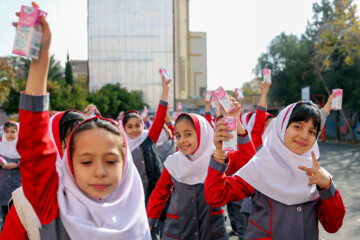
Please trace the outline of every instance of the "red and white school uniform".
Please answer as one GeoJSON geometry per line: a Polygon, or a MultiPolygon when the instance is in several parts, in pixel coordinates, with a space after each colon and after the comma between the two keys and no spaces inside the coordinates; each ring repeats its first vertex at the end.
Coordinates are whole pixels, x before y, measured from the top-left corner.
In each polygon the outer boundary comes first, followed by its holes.
{"type": "MultiPolygon", "coordinates": [[[[16,240],[26,239],[35,240],[40,239],[40,235],[39,230],[41,226],[40,222],[34,210],[29,202],[26,198],[23,192],[22,188],[18,188],[13,194],[12,198],[13,198],[14,205],[10,210],[6,221],[0,239],[18,239],[16,240]]],[[[51,139],[56,149],[57,153],[57,157],[56,164],[58,172],[60,172],[61,160],[63,156],[62,148],[59,131],[60,121],[64,114],[69,111],[78,111],[76,110],[66,110],[68,111],[58,112],[50,118],[48,127],[51,139]]]]}
{"type": "MultiPolygon", "coordinates": [[[[55,166],[57,155],[54,145],[51,141],[47,127],[49,123],[48,106],[49,101],[48,95],[36,96],[21,94],[19,115],[24,131],[20,130],[18,151],[23,158],[20,168],[23,178],[23,188],[25,195],[33,207],[41,223],[40,235],[42,239],[131,239],[150,239],[144,204],[144,197],[141,191],[142,187],[140,178],[134,165],[123,133],[125,148],[123,173],[121,183],[117,189],[107,198],[98,201],[89,198],[78,188],[71,169],[71,162],[67,152],[61,162],[61,173],[59,177],[55,166]]],[[[70,135],[68,146],[72,140],[70,135]]]]}
{"type": "MultiPolygon", "coordinates": [[[[149,200],[147,211],[150,226],[155,226],[158,220],[167,200],[171,194],[170,205],[167,211],[167,218],[165,222],[163,239],[227,239],[227,236],[223,213],[223,206],[212,207],[205,203],[204,188],[204,183],[207,173],[207,168],[214,147],[213,142],[214,131],[206,119],[199,115],[193,114],[188,114],[194,122],[198,140],[198,148],[193,154],[186,156],[180,151],[168,157],[164,164],[165,168],[149,200]]],[[[239,150],[235,152],[228,153],[230,165],[227,171],[230,174],[234,173],[250,159],[255,152],[255,148],[247,135],[243,137],[238,136],[239,150]]]]}
{"type": "MultiPolygon", "coordinates": [[[[146,206],[151,193],[155,187],[156,183],[160,177],[163,167],[160,157],[157,151],[156,144],[158,140],[166,120],[167,106],[168,102],[160,100],[160,101],[155,117],[154,121],[149,130],[143,130],[141,135],[135,139],[130,138],[126,133],[125,128],[123,121],[119,126],[124,130],[133,160],[136,167],[140,175],[142,182],[144,191],[145,199],[145,206],[146,206]]],[[[141,119],[140,113],[133,111],[128,111],[124,116],[123,120],[130,112],[138,114],[141,119]]],[[[144,127],[144,123],[142,120],[142,124],[144,127]]]]}
{"type": "MultiPolygon", "coordinates": [[[[205,191],[206,201],[213,206],[220,206],[229,201],[239,201],[245,197],[252,196],[252,209],[246,234],[244,239],[319,239],[318,220],[328,232],[336,232],[341,226],[345,212],[345,208],[340,193],[336,188],[333,181],[328,189],[320,190],[314,185],[309,187],[307,174],[298,168],[299,165],[313,167],[311,151],[314,151],[317,158],[319,157],[317,141],[310,151],[300,156],[290,151],[284,144],[284,137],[289,118],[295,105],[292,104],[280,112],[278,116],[271,123],[266,130],[266,138],[263,146],[249,162],[236,173],[234,177],[228,177],[221,168],[227,167],[225,163],[220,167],[213,167],[210,162],[207,178],[205,182],[205,191]]],[[[216,161],[212,158],[211,162],[216,161]]]]}

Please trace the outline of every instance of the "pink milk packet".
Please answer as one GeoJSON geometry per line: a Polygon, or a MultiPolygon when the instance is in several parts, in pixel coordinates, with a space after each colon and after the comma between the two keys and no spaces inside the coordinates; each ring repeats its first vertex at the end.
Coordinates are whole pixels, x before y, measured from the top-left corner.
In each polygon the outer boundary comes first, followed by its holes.
{"type": "Polygon", "coordinates": [[[217,101],[215,97],[214,96],[211,100],[211,105],[213,109],[214,109],[218,108],[216,109],[220,110],[220,108],[217,101]]]}
{"type": "Polygon", "coordinates": [[[3,165],[6,166],[8,164],[6,160],[1,156],[0,157],[0,163],[1,161],[3,165]]]}
{"type": "Polygon", "coordinates": [[[271,83],[271,70],[269,69],[263,69],[263,81],[265,81],[269,83],[270,85],[271,83]]]}
{"type": "Polygon", "coordinates": [[[23,6],[21,8],[18,25],[16,29],[16,34],[14,42],[13,49],[12,53],[18,55],[35,59],[39,58],[40,49],[42,37],[42,27],[40,21],[40,16],[47,13],[37,7],[23,6]]]}
{"type": "Polygon", "coordinates": [[[182,109],[182,104],[183,103],[179,102],[177,104],[177,108],[180,112],[182,109]]]}
{"type": "Polygon", "coordinates": [[[222,150],[225,151],[236,151],[237,149],[237,119],[234,117],[228,116],[230,117],[225,117],[224,120],[227,125],[227,126],[231,128],[231,131],[227,133],[231,133],[232,134],[232,138],[227,141],[223,141],[222,144],[222,150]]]}
{"type": "Polygon", "coordinates": [[[165,68],[161,68],[160,67],[159,72],[162,76],[164,76],[166,84],[167,83],[168,83],[172,81],[172,80],[169,74],[165,68]]]}
{"type": "Polygon", "coordinates": [[[333,89],[332,92],[333,95],[334,93],[334,97],[333,97],[331,109],[336,110],[341,110],[342,108],[343,89],[333,89]]]}
{"type": "Polygon", "coordinates": [[[174,120],[175,121],[178,116],[177,112],[174,111],[172,114],[172,120],[174,120]]]}
{"type": "Polygon", "coordinates": [[[148,110],[146,106],[144,106],[144,109],[141,115],[143,119],[146,118],[147,114],[148,114],[148,110]]]}
{"type": "Polygon", "coordinates": [[[205,102],[210,102],[211,96],[212,92],[211,94],[211,91],[206,91],[205,100],[205,102]]]}
{"type": "Polygon", "coordinates": [[[243,89],[237,88],[235,88],[235,92],[237,93],[237,100],[242,100],[244,97],[242,90],[243,89]]]}
{"type": "Polygon", "coordinates": [[[214,94],[217,99],[218,103],[224,108],[227,113],[231,112],[231,111],[236,108],[233,105],[233,104],[225,90],[220,86],[220,87],[213,91],[214,94]]]}

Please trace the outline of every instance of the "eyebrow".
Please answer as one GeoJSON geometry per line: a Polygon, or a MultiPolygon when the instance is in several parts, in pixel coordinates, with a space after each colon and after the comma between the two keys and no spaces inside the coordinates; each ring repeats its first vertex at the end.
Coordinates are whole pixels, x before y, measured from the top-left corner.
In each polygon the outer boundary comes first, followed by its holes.
{"type": "MultiPolygon", "coordinates": [[[[86,153],[82,153],[78,155],[76,156],[78,157],[88,156],[92,156],[95,154],[84,152],[86,153]]],[[[108,152],[104,154],[102,154],[106,156],[111,155],[120,156],[122,155],[119,155],[113,152],[108,152]]]]}
{"type": "MultiPolygon", "coordinates": [[[[305,125],[301,122],[295,122],[301,125],[305,125]]],[[[309,128],[312,129],[316,130],[316,128],[314,127],[309,128]]]]}
{"type": "MultiPolygon", "coordinates": [[[[186,129],[186,130],[181,131],[183,132],[193,132],[193,130],[191,130],[186,129]]],[[[175,134],[179,133],[181,132],[175,132],[175,134]]]]}

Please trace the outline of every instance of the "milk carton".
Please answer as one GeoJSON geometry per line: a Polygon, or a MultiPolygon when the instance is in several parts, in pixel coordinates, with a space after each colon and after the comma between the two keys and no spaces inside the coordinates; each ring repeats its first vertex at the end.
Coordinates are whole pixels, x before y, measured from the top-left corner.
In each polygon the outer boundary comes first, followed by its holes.
{"type": "Polygon", "coordinates": [[[2,166],[6,166],[7,165],[7,161],[2,157],[0,155],[0,162],[4,165],[2,166]]]}
{"type": "Polygon", "coordinates": [[[144,106],[144,109],[141,115],[143,119],[145,119],[148,113],[148,110],[146,106],[144,106]]]}
{"type": "Polygon", "coordinates": [[[239,88],[235,88],[235,92],[237,93],[237,100],[242,100],[244,97],[242,90],[239,88]]]}
{"type": "Polygon", "coordinates": [[[333,97],[331,109],[336,110],[341,110],[342,108],[343,89],[333,89],[332,92],[333,95],[334,93],[334,97],[333,97]]]}
{"type": "Polygon", "coordinates": [[[172,81],[171,77],[170,76],[165,68],[161,68],[160,67],[159,72],[162,76],[164,76],[166,84],[167,83],[168,83],[172,81]]]}
{"type": "Polygon", "coordinates": [[[21,8],[18,25],[16,29],[16,34],[14,42],[13,49],[12,53],[18,55],[35,59],[39,58],[40,49],[42,36],[42,27],[40,23],[40,16],[47,13],[37,7],[22,6],[21,8]]]}
{"type": "Polygon", "coordinates": [[[269,69],[263,69],[263,81],[268,82],[270,85],[271,83],[271,70],[269,69]]]}
{"type": "Polygon", "coordinates": [[[234,117],[228,116],[230,117],[225,117],[224,120],[226,122],[227,126],[231,128],[231,131],[227,133],[231,133],[233,137],[227,141],[223,141],[222,144],[222,150],[225,151],[236,151],[237,149],[237,119],[234,117]]]}
{"type": "Polygon", "coordinates": [[[217,100],[219,103],[224,109],[227,113],[231,112],[231,111],[236,108],[233,105],[233,104],[225,90],[221,87],[220,87],[213,91],[213,93],[217,99],[217,100]]]}
{"type": "Polygon", "coordinates": [[[178,102],[177,107],[178,111],[182,111],[182,103],[180,102],[178,102]]]}
{"type": "Polygon", "coordinates": [[[211,96],[212,92],[211,94],[211,91],[206,91],[205,100],[205,102],[210,102],[211,96]]]}
{"type": "Polygon", "coordinates": [[[213,109],[218,109],[220,112],[220,108],[216,99],[216,98],[213,97],[211,100],[211,105],[213,109]]]}

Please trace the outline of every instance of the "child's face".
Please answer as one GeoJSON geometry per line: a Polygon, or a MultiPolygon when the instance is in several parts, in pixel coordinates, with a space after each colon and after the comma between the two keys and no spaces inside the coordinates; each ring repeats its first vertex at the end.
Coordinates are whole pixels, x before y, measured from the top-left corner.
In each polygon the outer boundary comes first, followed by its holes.
{"type": "Polygon", "coordinates": [[[73,168],[77,184],[82,191],[91,197],[97,199],[102,199],[107,197],[119,186],[122,177],[123,161],[123,155],[119,147],[121,143],[119,137],[103,129],[96,128],[94,129],[88,130],[78,133],[74,139],[75,143],[74,150],[72,154],[72,160],[73,168]]]}
{"type": "Polygon", "coordinates": [[[5,128],[4,131],[4,135],[7,141],[13,141],[17,138],[18,134],[17,128],[12,126],[5,128]]]}
{"type": "Polygon", "coordinates": [[[285,146],[289,149],[296,154],[301,155],[302,155],[310,150],[314,144],[316,140],[316,136],[317,132],[316,128],[314,127],[313,120],[311,119],[307,122],[302,121],[300,122],[292,122],[288,127],[285,133],[284,142],[285,146]]]}
{"type": "Polygon", "coordinates": [[[129,119],[125,126],[125,129],[126,133],[130,138],[135,139],[141,135],[143,130],[142,121],[137,118],[133,117],[129,119]]]}
{"type": "Polygon", "coordinates": [[[192,123],[185,119],[183,119],[176,123],[175,130],[176,144],[180,151],[185,155],[189,155],[193,153],[197,148],[198,147],[197,134],[192,123]]]}

